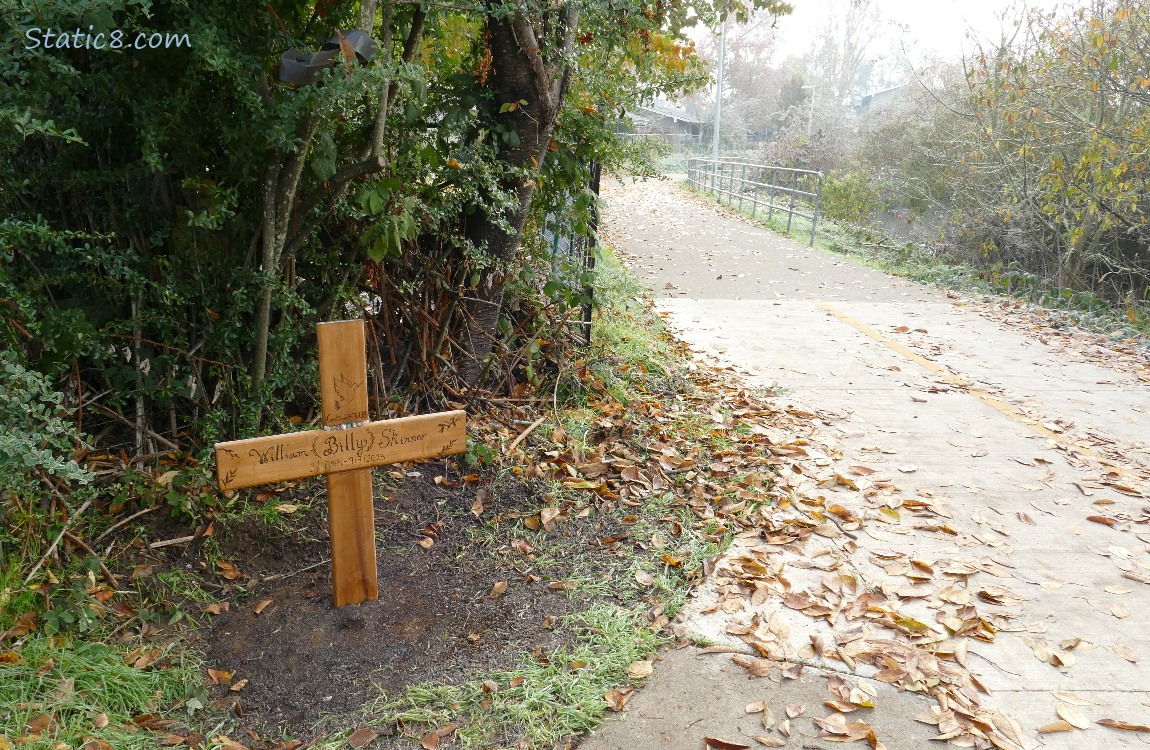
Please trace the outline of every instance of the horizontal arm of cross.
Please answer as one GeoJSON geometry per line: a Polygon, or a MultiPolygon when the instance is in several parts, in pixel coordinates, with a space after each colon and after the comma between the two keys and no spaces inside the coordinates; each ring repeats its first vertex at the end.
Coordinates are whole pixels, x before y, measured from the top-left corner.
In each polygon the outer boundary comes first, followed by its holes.
{"type": "Polygon", "coordinates": [[[352,428],[333,430],[316,430],[219,443],[215,447],[218,482],[220,490],[230,490],[333,473],[457,454],[466,451],[466,413],[461,410],[372,422],[352,428]]]}

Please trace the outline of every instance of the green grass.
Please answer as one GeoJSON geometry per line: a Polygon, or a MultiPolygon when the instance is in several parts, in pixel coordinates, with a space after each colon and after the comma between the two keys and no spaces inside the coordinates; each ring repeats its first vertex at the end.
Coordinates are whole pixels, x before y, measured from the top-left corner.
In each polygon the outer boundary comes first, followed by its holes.
{"type": "Polygon", "coordinates": [[[146,593],[153,599],[159,599],[176,602],[184,601],[202,604],[210,604],[215,602],[219,599],[203,587],[201,579],[189,572],[178,568],[174,568],[154,575],[154,585],[144,579],[150,585],[146,588],[142,588],[142,593],[146,593]]]}
{"type": "MultiPolygon", "coordinates": [[[[677,366],[683,359],[673,346],[663,323],[646,298],[647,290],[638,280],[631,276],[608,248],[599,246],[595,269],[595,286],[598,305],[592,328],[593,353],[587,359],[593,372],[601,378],[608,391],[621,402],[627,403],[639,393],[655,390],[671,390],[683,384],[683,378],[677,366]]],[[[589,421],[593,415],[581,415],[589,421]]]]}
{"type": "Polygon", "coordinates": [[[12,555],[0,571],[0,631],[10,628],[18,616],[36,608],[39,603],[40,597],[32,587],[23,585],[24,566],[22,560],[18,556],[12,555]]]}
{"type": "MultiPolygon", "coordinates": [[[[493,693],[485,691],[483,679],[455,684],[428,684],[411,687],[401,695],[382,697],[367,709],[378,726],[402,725],[413,738],[450,723],[459,724],[452,745],[464,748],[496,748],[516,746],[520,738],[528,738],[534,748],[549,748],[564,739],[584,733],[597,725],[608,708],[604,695],[611,688],[627,682],[627,671],[632,662],[648,656],[665,640],[651,631],[640,617],[626,610],[600,604],[566,620],[577,636],[573,647],[553,652],[541,658],[526,656],[514,670],[489,676],[499,689],[493,693]]],[[[345,740],[342,734],[317,747],[335,749],[345,740]]]]}
{"type": "Polygon", "coordinates": [[[132,720],[146,714],[170,711],[178,706],[190,712],[203,708],[204,700],[193,687],[200,683],[194,665],[173,645],[149,668],[135,668],[135,657],[122,647],[36,634],[25,637],[7,653],[7,663],[0,664],[0,735],[27,748],[78,748],[95,738],[118,750],[154,748],[158,736],[140,729],[132,720]],[[27,731],[38,723],[52,726],[36,735],[27,731]]]}

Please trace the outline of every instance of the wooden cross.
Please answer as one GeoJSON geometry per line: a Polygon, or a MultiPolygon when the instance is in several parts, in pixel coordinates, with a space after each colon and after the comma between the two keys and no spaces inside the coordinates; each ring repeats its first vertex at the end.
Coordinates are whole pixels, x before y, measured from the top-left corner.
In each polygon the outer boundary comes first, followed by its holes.
{"type": "Polygon", "coordinates": [[[219,489],[228,490],[321,475],[327,480],[334,607],[378,598],[371,467],[462,453],[466,448],[466,413],[459,410],[368,423],[368,408],[364,320],[317,324],[321,390],[322,422],[324,429],[218,443],[215,449],[219,489]]]}

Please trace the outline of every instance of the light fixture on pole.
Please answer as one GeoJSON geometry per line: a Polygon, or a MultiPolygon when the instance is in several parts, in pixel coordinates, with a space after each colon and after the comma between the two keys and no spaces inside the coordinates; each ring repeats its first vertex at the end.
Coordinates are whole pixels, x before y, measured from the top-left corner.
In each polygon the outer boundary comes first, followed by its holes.
{"type": "Polygon", "coordinates": [[[713,131],[712,148],[711,188],[714,192],[720,149],[721,101],[722,95],[725,49],[726,19],[724,18],[718,41],[715,112],[715,119],[713,131]]]}
{"type": "Polygon", "coordinates": [[[808,118],[807,133],[808,140],[810,138],[812,126],[816,85],[805,85],[800,87],[803,90],[810,89],[812,93],[811,94],[810,106],[808,118]]]}

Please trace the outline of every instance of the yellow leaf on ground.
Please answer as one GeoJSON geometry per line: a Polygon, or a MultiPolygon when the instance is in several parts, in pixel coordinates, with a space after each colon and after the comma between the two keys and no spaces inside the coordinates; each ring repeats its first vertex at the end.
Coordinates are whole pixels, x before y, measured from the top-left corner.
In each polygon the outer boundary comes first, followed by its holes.
{"type": "Polygon", "coordinates": [[[628,672],[628,676],[632,679],[643,679],[649,677],[653,671],[653,665],[651,661],[645,660],[636,660],[631,663],[628,672]]]}
{"type": "Polygon", "coordinates": [[[1085,729],[1089,727],[1090,723],[1080,710],[1068,704],[1060,703],[1056,707],[1056,711],[1060,718],[1078,729],[1085,729]]]}

